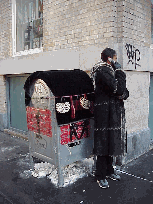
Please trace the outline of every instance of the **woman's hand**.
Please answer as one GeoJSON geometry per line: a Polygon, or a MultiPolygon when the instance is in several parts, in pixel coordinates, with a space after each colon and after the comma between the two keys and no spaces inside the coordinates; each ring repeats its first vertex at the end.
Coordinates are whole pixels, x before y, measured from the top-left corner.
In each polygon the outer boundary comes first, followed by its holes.
{"type": "Polygon", "coordinates": [[[118,99],[125,100],[129,97],[129,91],[126,89],[128,88],[126,88],[123,94],[123,95],[117,97],[118,99]]]}
{"type": "Polygon", "coordinates": [[[114,70],[119,69],[121,69],[121,65],[117,62],[116,62],[113,60],[112,59],[111,64],[114,70]]]}

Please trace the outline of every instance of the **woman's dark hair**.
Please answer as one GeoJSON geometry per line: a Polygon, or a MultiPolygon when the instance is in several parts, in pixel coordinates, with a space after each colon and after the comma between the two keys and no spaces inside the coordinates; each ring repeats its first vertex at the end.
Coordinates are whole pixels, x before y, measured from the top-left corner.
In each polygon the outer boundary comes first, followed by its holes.
{"type": "Polygon", "coordinates": [[[108,58],[109,57],[113,58],[114,55],[116,55],[116,51],[110,48],[107,48],[103,50],[101,54],[101,59],[105,62],[107,62],[108,58]]]}

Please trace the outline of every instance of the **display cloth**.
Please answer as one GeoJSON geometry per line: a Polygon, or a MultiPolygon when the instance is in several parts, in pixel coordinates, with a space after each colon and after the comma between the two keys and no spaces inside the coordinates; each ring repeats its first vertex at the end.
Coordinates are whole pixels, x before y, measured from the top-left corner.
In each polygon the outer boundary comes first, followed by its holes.
{"type": "Polygon", "coordinates": [[[29,106],[31,101],[30,88],[35,82],[38,78],[44,81],[50,89],[53,94],[55,97],[55,102],[56,116],[58,124],[58,125],[71,123],[72,122],[88,118],[93,117],[94,101],[94,87],[91,79],[87,73],[81,70],[77,69],[73,70],[59,70],[39,71],[35,72],[30,75],[27,79],[24,86],[25,92],[25,102],[26,106],[29,106]]]}

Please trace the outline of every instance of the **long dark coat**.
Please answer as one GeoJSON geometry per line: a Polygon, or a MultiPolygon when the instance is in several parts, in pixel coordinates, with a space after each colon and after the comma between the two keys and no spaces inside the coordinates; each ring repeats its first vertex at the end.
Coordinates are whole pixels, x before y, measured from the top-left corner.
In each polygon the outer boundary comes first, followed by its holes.
{"type": "Polygon", "coordinates": [[[123,70],[118,70],[114,71],[110,65],[106,64],[102,66],[99,66],[95,73],[95,93],[94,116],[94,155],[108,155],[113,156],[124,155],[127,151],[127,133],[125,129],[125,113],[124,104],[123,100],[128,99],[129,93],[126,87],[126,75],[123,70]],[[118,99],[121,95],[123,99],[118,99]]]}

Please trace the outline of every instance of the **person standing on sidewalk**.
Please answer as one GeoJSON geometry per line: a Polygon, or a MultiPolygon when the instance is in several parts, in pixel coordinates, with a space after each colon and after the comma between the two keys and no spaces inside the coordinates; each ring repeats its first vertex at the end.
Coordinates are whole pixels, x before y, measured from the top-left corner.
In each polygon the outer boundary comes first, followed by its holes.
{"type": "Polygon", "coordinates": [[[129,93],[126,87],[126,76],[125,72],[121,69],[121,65],[117,61],[117,56],[116,51],[110,48],[107,48],[102,51],[101,56],[101,61],[94,66],[91,71],[91,77],[93,81],[95,89],[94,117],[94,154],[97,156],[95,176],[100,187],[105,188],[109,188],[108,182],[105,178],[110,178],[114,180],[121,180],[120,176],[115,174],[112,163],[113,163],[113,156],[125,155],[127,152],[127,133],[125,129],[125,113],[124,104],[123,100],[125,100],[129,97],[129,93]]]}

